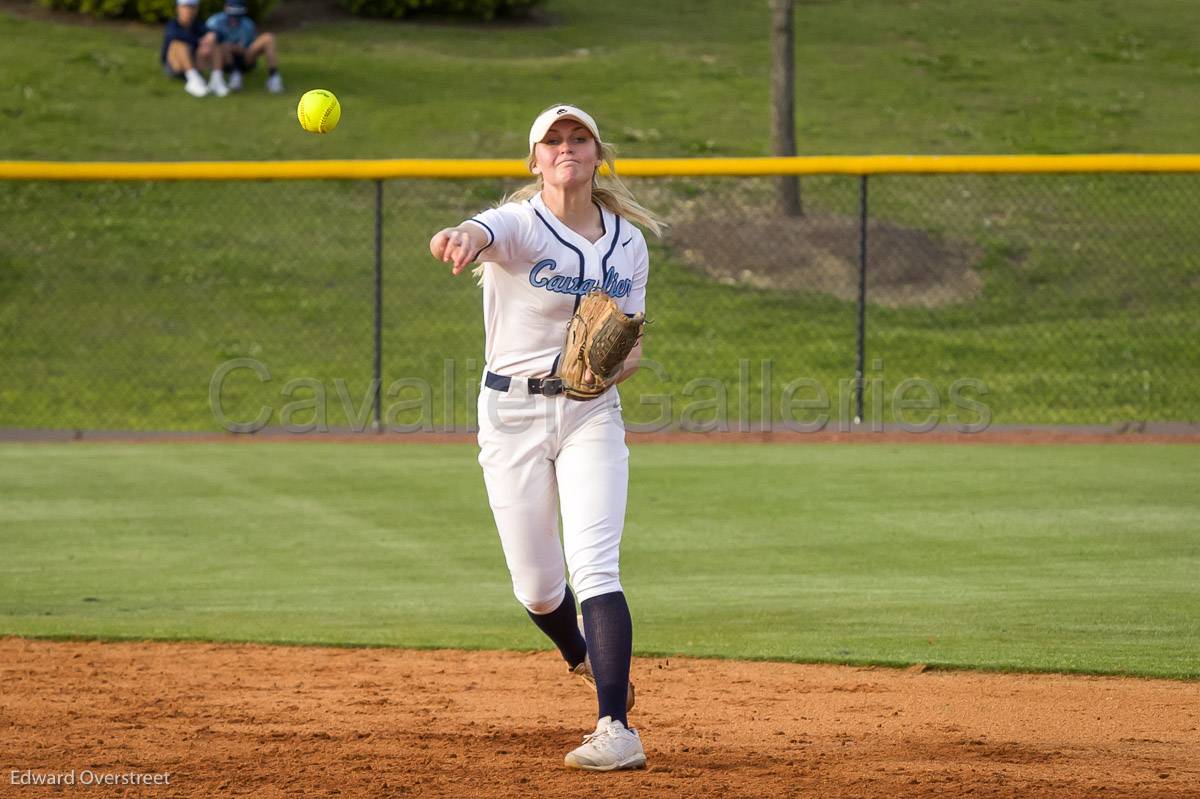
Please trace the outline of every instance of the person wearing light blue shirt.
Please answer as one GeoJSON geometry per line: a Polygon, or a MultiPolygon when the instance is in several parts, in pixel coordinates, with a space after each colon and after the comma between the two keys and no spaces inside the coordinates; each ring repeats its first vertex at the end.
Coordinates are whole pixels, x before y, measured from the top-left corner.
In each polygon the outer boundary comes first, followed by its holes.
{"type": "Polygon", "coordinates": [[[260,55],[265,56],[269,72],[265,87],[272,93],[283,92],[283,82],[278,70],[275,37],[271,32],[259,33],[255,24],[247,15],[245,0],[226,0],[224,11],[213,15],[206,22],[207,29],[216,34],[218,43],[224,54],[225,62],[233,66],[228,85],[230,89],[236,91],[242,89],[243,73],[253,70],[260,55]]]}

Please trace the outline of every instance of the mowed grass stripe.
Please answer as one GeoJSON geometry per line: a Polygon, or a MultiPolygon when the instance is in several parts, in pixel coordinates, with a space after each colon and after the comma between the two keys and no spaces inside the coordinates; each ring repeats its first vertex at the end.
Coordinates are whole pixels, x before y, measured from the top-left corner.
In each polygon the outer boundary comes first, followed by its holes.
{"type": "MultiPolygon", "coordinates": [[[[622,576],[637,620],[634,643],[640,653],[887,664],[1199,677],[1200,625],[1193,610],[1200,604],[1200,540],[1195,533],[1200,504],[1190,487],[1200,454],[1193,446],[708,446],[635,446],[622,576]]],[[[0,445],[0,634],[225,640],[423,647],[547,648],[514,600],[471,445],[252,444],[0,445]]]]}

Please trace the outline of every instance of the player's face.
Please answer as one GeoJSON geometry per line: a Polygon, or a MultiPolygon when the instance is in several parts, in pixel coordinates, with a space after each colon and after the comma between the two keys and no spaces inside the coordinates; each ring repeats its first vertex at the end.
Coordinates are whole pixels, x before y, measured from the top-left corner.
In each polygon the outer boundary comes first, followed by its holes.
{"type": "Polygon", "coordinates": [[[178,21],[184,26],[189,26],[196,16],[196,7],[185,5],[177,5],[177,13],[178,21]]]}
{"type": "Polygon", "coordinates": [[[600,162],[599,146],[588,129],[574,120],[560,120],[553,124],[542,141],[536,144],[534,153],[535,161],[533,172],[542,175],[544,183],[557,186],[589,185],[600,162]]]}

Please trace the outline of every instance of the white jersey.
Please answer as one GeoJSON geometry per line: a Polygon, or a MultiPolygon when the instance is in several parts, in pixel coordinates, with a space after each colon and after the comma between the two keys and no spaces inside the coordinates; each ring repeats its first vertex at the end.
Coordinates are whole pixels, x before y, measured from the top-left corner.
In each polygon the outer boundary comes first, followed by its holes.
{"type": "Polygon", "coordinates": [[[603,234],[594,244],[555,218],[539,194],[521,203],[511,202],[467,220],[485,229],[490,241],[475,259],[483,261],[483,300],[486,339],[485,356],[488,370],[505,376],[543,377],[553,374],[569,322],[581,298],[596,287],[607,291],[627,315],[644,311],[649,262],[646,240],[640,230],[623,218],[601,207],[603,234]]]}

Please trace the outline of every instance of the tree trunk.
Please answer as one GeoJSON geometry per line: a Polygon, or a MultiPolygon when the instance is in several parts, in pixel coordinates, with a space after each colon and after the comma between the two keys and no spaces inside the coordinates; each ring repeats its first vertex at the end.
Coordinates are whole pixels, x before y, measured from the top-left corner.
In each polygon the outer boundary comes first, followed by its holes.
{"type": "MultiPolygon", "coordinates": [[[[772,16],[772,153],[777,156],[796,156],[794,82],[794,0],[770,0],[772,16]]],[[[803,214],[798,175],[778,177],[778,191],[781,210],[785,216],[795,217],[803,214]]]]}

